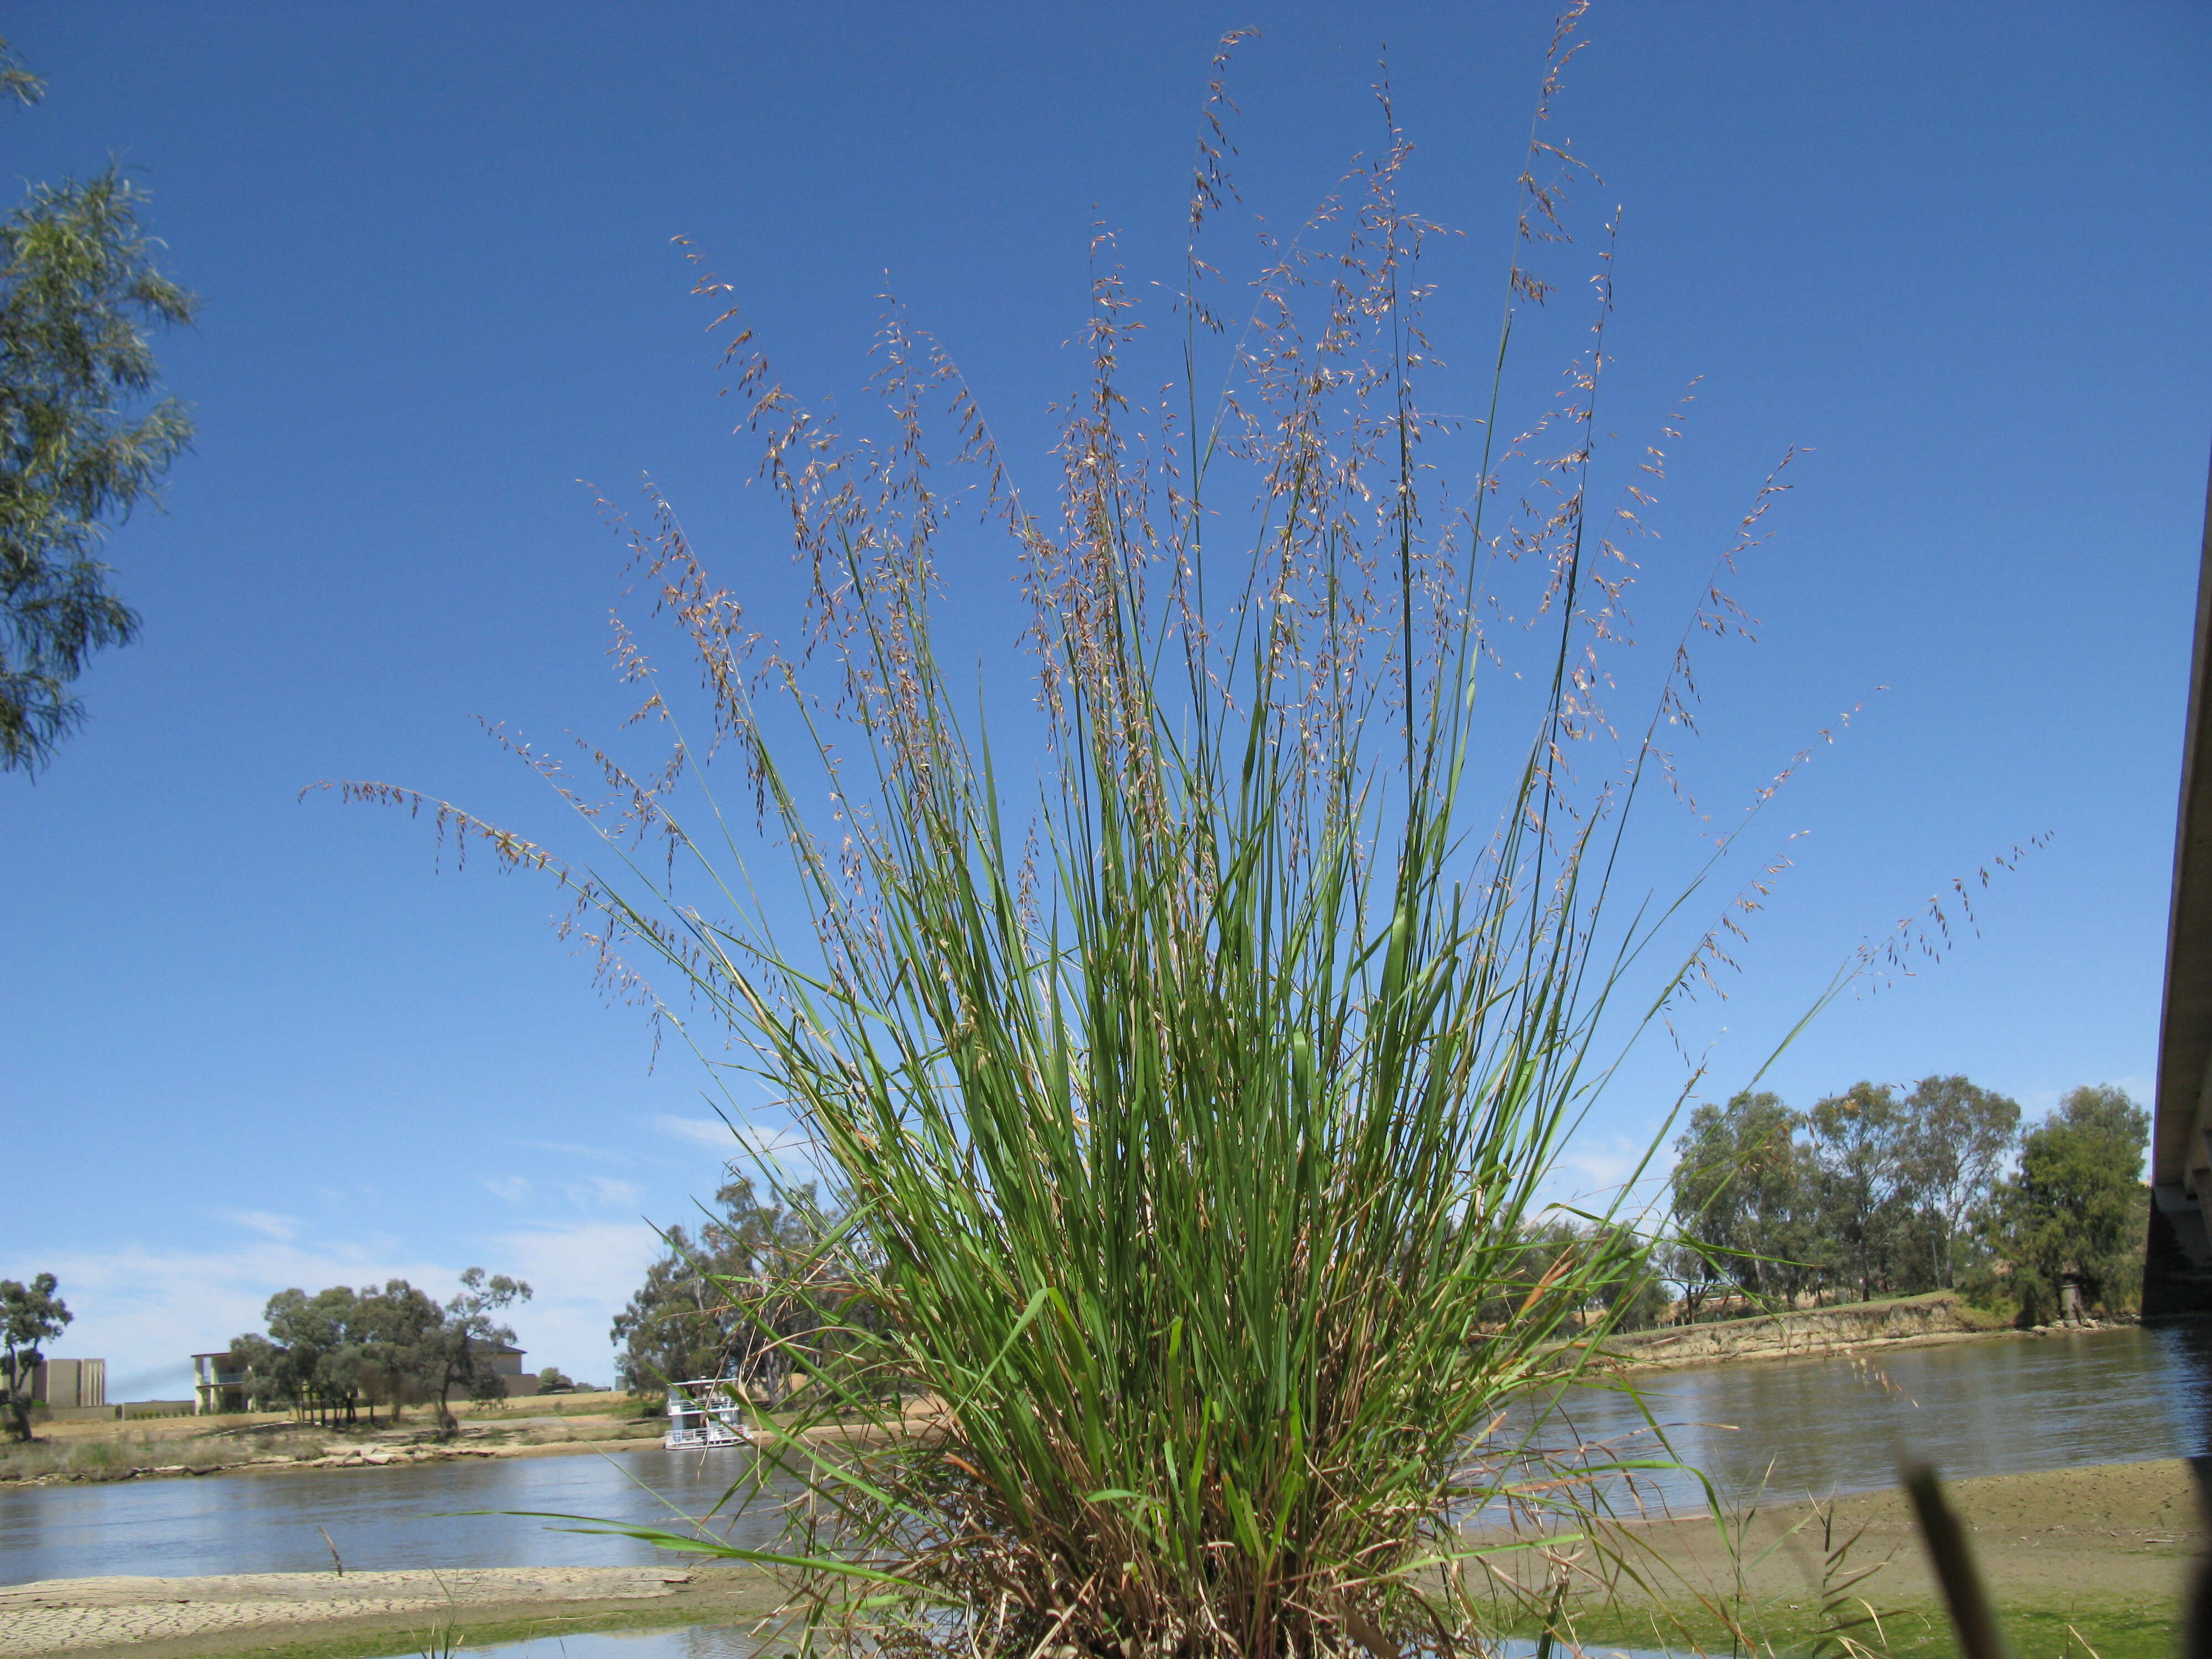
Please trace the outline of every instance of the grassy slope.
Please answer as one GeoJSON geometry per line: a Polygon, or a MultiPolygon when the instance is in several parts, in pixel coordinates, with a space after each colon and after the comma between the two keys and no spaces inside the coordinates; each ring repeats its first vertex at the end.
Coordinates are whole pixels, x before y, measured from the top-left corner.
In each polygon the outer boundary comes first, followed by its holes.
{"type": "MultiPolygon", "coordinates": [[[[1957,1483],[1951,1492],[2020,1659],[2094,1650],[2103,1659],[2133,1659],[2175,1651],[2184,1580],[2203,1542],[2192,1477],[2181,1459],[2000,1476],[1957,1483]]],[[[1569,1612],[1579,1640],[1620,1646],[1730,1649],[1723,1607],[1763,1644],[1781,1653],[1809,1650],[1823,1632],[1820,1512],[1802,1504],[1773,1508],[1753,1520],[1733,1548],[1710,1519],[1620,1528],[1614,1542],[1646,1582],[1607,1597],[1586,1578],[1569,1612]],[[1738,1595],[1736,1563],[1747,1563],[1738,1595]]],[[[1894,1492],[1856,1495],[1830,1505],[1834,1543],[1851,1540],[1847,1569],[1880,1567],[1852,1590],[1844,1619],[1879,1612],[1882,1642],[1870,1627],[1854,1631],[1856,1638],[1914,1659],[1955,1652],[1913,1525],[1894,1492]]],[[[1534,1635],[1538,1620],[1514,1620],[1517,1633],[1534,1635]]],[[[1520,1571],[1541,1572],[1531,1559],[1520,1571]]]]}

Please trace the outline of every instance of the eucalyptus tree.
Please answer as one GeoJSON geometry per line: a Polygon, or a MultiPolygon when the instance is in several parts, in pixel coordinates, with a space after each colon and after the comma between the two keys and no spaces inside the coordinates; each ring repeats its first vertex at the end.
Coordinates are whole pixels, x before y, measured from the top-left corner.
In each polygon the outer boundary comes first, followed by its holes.
{"type": "Polygon", "coordinates": [[[21,1441],[31,1439],[35,1372],[45,1359],[44,1345],[58,1338],[74,1316],[57,1293],[58,1280],[52,1272],[36,1274],[28,1284],[0,1279],[0,1382],[3,1384],[11,1435],[21,1441]]]}
{"type": "Polygon", "coordinates": [[[514,1342],[514,1331],[496,1321],[497,1313],[532,1296],[528,1284],[473,1267],[462,1273],[460,1291],[443,1305],[404,1279],[389,1279],[381,1288],[333,1286],[313,1295],[295,1287],[273,1294],[264,1310],[267,1334],[248,1334],[234,1339],[228,1351],[250,1398],[260,1402],[282,1401],[326,1422],[342,1415],[350,1424],[365,1401],[373,1424],[376,1401],[423,1398],[435,1400],[442,1428],[454,1426],[447,1402],[455,1389],[475,1390],[487,1379],[502,1395],[504,1388],[489,1364],[488,1349],[514,1342]]]}
{"type": "Polygon", "coordinates": [[[261,1333],[243,1333],[233,1338],[228,1347],[228,1367],[237,1380],[248,1410],[265,1410],[281,1407],[301,1410],[303,1396],[288,1352],[261,1333]]]}
{"type": "Polygon", "coordinates": [[[1807,1115],[1821,1188],[1821,1206],[1848,1276],[1860,1300],[1867,1300],[1887,1283],[1889,1255],[1905,1206],[1906,1175],[1902,1155],[1906,1119],[1893,1087],[1861,1081],[1842,1093],[1818,1101],[1807,1115]]]}
{"type": "Polygon", "coordinates": [[[458,1428],[449,1403],[455,1389],[467,1390],[475,1398],[503,1397],[503,1389],[489,1364],[489,1349],[515,1345],[516,1333],[496,1316],[509,1307],[532,1299],[532,1289],[526,1282],[501,1274],[488,1275],[481,1267],[471,1267],[460,1274],[460,1290],[445,1304],[438,1322],[422,1330],[409,1352],[409,1364],[417,1386],[436,1402],[441,1431],[449,1436],[458,1428]]]}
{"type": "Polygon", "coordinates": [[[1815,1232],[1803,1149],[1797,1138],[1807,1120],[1771,1091],[1743,1091],[1720,1105],[1709,1103],[1697,1107],[1675,1145],[1677,1162],[1670,1186],[1679,1271],[1694,1276],[1682,1280],[1693,1305],[1716,1285],[1742,1286],[1764,1302],[1785,1301],[1798,1289],[1815,1232]]]}
{"type": "Polygon", "coordinates": [[[2022,1136],[2017,1170],[1994,1194],[1991,1219],[1996,1243],[2010,1262],[2014,1289],[2030,1316],[2046,1317],[2062,1308],[2063,1283],[2074,1279],[2086,1304],[2118,1311],[2139,1299],[2148,1196],[2141,1178],[2151,1117],[2123,1088],[2093,1085],[2071,1091],[2055,1110],[2022,1136]]]}
{"type": "Polygon", "coordinates": [[[341,1417],[353,1422],[366,1379],[369,1340],[360,1296],[349,1286],[333,1286],[312,1296],[295,1287],[275,1293],[265,1306],[264,1319],[271,1344],[282,1353],[283,1374],[299,1407],[328,1424],[341,1417]]]}
{"type": "Polygon", "coordinates": [[[815,1297],[791,1294],[795,1267],[817,1254],[830,1224],[821,1216],[813,1185],[762,1197],[753,1178],[732,1164],[716,1193],[714,1207],[692,1232],[678,1223],[663,1232],[664,1252],[648,1265],[644,1281],[611,1323],[611,1340],[620,1350],[617,1363],[618,1385],[642,1394],[687,1378],[737,1376],[769,1398],[779,1392],[806,1339],[822,1326],[815,1297]]]}
{"type": "Polygon", "coordinates": [[[1990,1197],[2017,1138],[2021,1109],[2016,1102],[1954,1074],[1929,1076],[1917,1082],[1902,1103],[1905,1122],[1898,1145],[1903,1183],[1910,1193],[1929,1254],[1929,1279],[1936,1287],[1949,1289],[1957,1284],[1959,1248],[1970,1235],[1971,1213],[1990,1197]]]}
{"type": "Polygon", "coordinates": [[[404,1279],[390,1279],[380,1290],[364,1287],[358,1297],[356,1306],[362,1355],[361,1375],[374,1423],[375,1401],[380,1398],[392,1404],[395,1421],[402,1404],[423,1394],[421,1379],[447,1318],[445,1310],[434,1298],[404,1279]]]}
{"type": "MultiPolygon", "coordinates": [[[[190,445],[194,426],[183,404],[162,393],[149,334],[191,321],[196,298],[160,270],[141,219],[147,193],[113,164],[89,178],[30,185],[27,198],[0,222],[0,770],[38,771],[84,715],[71,687],[94,652],[131,641],[140,618],[108,586],[112,569],[99,556],[106,533],[152,497],[172,461],[190,445]]],[[[28,105],[42,97],[45,87],[0,44],[0,93],[28,105]]]]}

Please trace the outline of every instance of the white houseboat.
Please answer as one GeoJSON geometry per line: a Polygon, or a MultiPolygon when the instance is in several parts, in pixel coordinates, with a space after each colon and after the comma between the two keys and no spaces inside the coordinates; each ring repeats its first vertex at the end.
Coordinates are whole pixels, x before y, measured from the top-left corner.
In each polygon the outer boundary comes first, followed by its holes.
{"type": "Polygon", "coordinates": [[[709,1378],[671,1384],[668,1389],[664,1448],[669,1449],[731,1446],[750,1443],[744,1422],[743,1403],[736,1381],[727,1378],[709,1378]]]}

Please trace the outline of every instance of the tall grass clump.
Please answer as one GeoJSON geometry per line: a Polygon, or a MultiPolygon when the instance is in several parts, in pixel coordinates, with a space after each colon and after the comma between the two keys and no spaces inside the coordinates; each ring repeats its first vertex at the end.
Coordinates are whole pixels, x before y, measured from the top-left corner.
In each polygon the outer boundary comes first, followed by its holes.
{"type": "MultiPolygon", "coordinates": [[[[631,536],[639,577],[695,653],[705,691],[696,726],[636,635],[619,634],[618,659],[672,749],[648,768],[586,745],[591,789],[519,742],[604,839],[586,864],[408,791],[353,784],[568,884],[604,968],[720,1068],[727,1042],[799,1127],[806,1177],[824,1182],[825,1242],[791,1274],[816,1307],[800,1365],[839,1373],[770,1450],[806,1487],[783,1559],[847,1638],[993,1655],[1246,1656],[1462,1650],[1479,1639],[1481,1603],[1459,1528],[1516,1479],[1492,1434],[1504,1404],[1644,1267],[1632,1230],[1595,1224],[1528,1266],[1548,1179],[1612,1053],[1705,958],[1644,971],[1648,923],[1607,926],[1602,901],[1637,784],[1659,761],[1648,735],[1574,775],[1576,747],[1610,732],[1595,703],[1630,566],[1601,526],[1628,522],[1660,465],[1651,451],[1617,519],[1588,507],[1601,331],[1523,438],[1495,423],[1515,322],[1553,294],[1528,261],[1564,244],[1561,188],[1577,167],[1546,135],[1580,8],[1561,22],[1536,116],[1496,355],[1473,386],[1431,362],[1419,261],[1438,228],[1400,204],[1408,144],[1382,103],[1386,141],[1295,237],[1273,242],[1239,316],[1199,250],[1201,229],[1231,198],[1223,51],[1202,123],[1169,393],[1133,392],[1143,321],[1102,237],[1085,334],[1090,384],[1063,411],[1057,498],[1031,502],[944,349],[893,307],[877,346],[889,441],[851,441],[790,394],[731,305],[728,366],[811,585],[803,641],[779,650],[711,578],[665,500],[631,536]],[[1004,544],[1026,604],[1030,698],[1008,712],[940,654],[946,596],[971,595],[977,520],[1004,544]],[[1431,414],[1420,395],[1433,377],[1465,415],[1431,414]],[[744,774],[739,803],[715,793],[732,757],[744,774]],[[932,465],[940,428],[958,465],[932,465]]],[[[1687,707],[1680,661],[1660,693],[1662,717],[1687,707]]],[[[1709,589],[1698,621],[1725,629],[1734,613],[1709,589]]]]}

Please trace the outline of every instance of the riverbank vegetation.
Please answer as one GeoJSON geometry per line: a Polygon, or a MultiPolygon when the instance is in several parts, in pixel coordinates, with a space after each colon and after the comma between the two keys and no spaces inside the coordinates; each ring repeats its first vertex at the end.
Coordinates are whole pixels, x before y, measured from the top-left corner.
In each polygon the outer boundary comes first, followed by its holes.
{"type": "Polygon", "coordinates": [[[0,1480],[34,1480],[50,1477],[69,1480],[109,1480],[150,1471],[202,1473],[246,1465],[263,1456],[313,1457],[322,1450],[322,1437],[289,1425],[274,1425],[244,1436],[197,1425],[183,1432],[164,1432],[155,1429],[88,1425],[101,1432],[48,1433],[32,1442],[0,1447],[0,1480]]]}
{"type": "Polygon", "coordinates": [[[1905,1091],[1863,1081],[1799,1113],[1767,1091],[1696,1109],[1680,1139],[1670,1189],[1674,1235],[1664,1264],[1681,1293],[1669,1315],[1686,1322],[1959,1288],[1980,1306],[1999,1308],[2027,1325],[2077,1315],[2130,1312],[2139,1303],[2148,1200],[2141,1178],[2149,1117],[2122,1089],[2078,1088],[2023,1136],[2017,1104],[1957,1076],[1931,1076],[1905,1091]]]}

